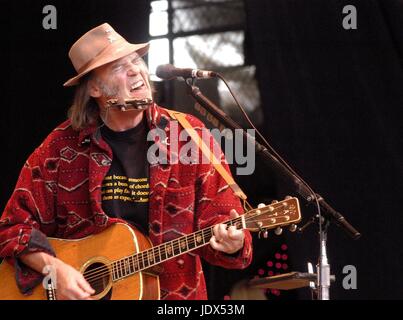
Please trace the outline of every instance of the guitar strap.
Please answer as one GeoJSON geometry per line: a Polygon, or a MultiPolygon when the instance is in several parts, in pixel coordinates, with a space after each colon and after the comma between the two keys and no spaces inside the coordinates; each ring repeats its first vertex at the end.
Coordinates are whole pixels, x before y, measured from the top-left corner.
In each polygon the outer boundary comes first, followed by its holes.
{"type": "Polygon", "coordinates": [[[185,114],[183,113],[171,110],[165,109],[168,112],[172,119],[177,120],[191,137],[205,156],[211,161],[215,168],[218,172],[231,188],[236,196],[245,201],[248,198],[245,194],[234,180],[232,176],[228,173],[219,160],[218,160],[210,149],[187,120],[185,114]]]}

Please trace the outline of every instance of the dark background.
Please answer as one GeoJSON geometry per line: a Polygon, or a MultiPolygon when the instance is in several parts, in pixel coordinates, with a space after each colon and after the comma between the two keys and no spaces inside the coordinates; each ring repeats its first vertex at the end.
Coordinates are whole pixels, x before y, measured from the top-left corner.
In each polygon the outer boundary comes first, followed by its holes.
{"type": "MultiPolygon", "coordinates": [[[[246,16],[246,32],[245,53],[249,63],[255,64],[265,120],[261,130],[273,146],[312,187],[340,212],[362,233],[361,239],[354,241],[336,226],[330,226],[328,253],[332,270],[338,280],[331,288],[331,299],[403,299],[401,232],[403,225],[402,210],[400,204],[403,173],[402,121],[403,83],[402,55],[403,51],[403,2],[395,0],[329,1],[315,0],[246,0],[245,4],[246,16]],[[344,30],[342,26],[344,5],[355,5],[358,12],[358,30],[344,30]],[[344,265],[354,265],[358,271],[357,290],[342,289],[343,269],[344,265]]],[[[55,126],[65,119],[67,109],[72,99],[73,89],[61,85],[75,73],[67,55],[70,45],[87,30],[106,21],[131,42],[143,42],[148,40],[149,2],[144,0],[128,1],[54,1],[22,0],[16,1],[1,1],[2,69],[2,114],[0,118],[3,174],[1,181],[0,207],[4,207],[14,187],[19,171],[27,157],[55,126]],[[57,30],[43,30],[42,25],[42,8],[50,3],[58,9],[57,30]]],[[[254,238],[255,258],[253,265],[247,270],[230,272],[208,267],[206,271],[210,297],[218,299],[228,292],[230,285],[240,279],[252,277],[267,259],[279,242],[288,244],[291,270],[306,271],[306,261],[316,263],[318,254],[317,227],[312,225],[302,235],[285,233],[281,238],[270,237],[265,241],[254,238]]],[[[257,171],[253,177],[239,177],[239,181],[253,203],[267,198],[281,198],[286,194],[296,194],[258,160],[257,171]]],[[[279,297],[286,299],[307,299],[307,291],[303,289],[279,297]]],[[[301,201],[304,221],[315,212],[301,201]]]]}
{"type": "MultiPolygon", "coordinates": [[[[338,280],[331,293],[335,299],[395,299],[403,297],[401,273],[402,267],[401,233],[403,221],[399,202],[403,188],[402,107],[403,97],[402,48],[403,2],[390,0],[340,1],[246,1],[249,34],[248,51],[251,59],[257,66],[259,84],[265,115],[265,133],[277,151],[284,156],[312,187],[349,220],[362,234],[362,238],[354,241],[338,228],[332,226],[329,233],[328,253],[332,270],[338,280]],[[342,8],[348,4],[356,5],[358,15],[358,30],[344,30],[342,26],[342,8]],[[342,270],[345,265],[355,265],[358,273],[358,290],[347,290],[342,289],[342,270]]],[[[316,261],[318,247],[315,243],[315,228],[298,237],[288,237],[296,269],[301,270],[306,260],[316,261]]],[[[305,218],[309,215],[306,209],[305,218]]]]}

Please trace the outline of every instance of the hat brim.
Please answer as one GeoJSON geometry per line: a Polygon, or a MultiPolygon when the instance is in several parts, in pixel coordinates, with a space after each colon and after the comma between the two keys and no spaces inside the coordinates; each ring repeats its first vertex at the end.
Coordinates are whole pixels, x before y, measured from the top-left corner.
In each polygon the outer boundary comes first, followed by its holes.
{"type": "Polygon", "coordinates": [[[140,57],[144,56],[148,51],[149,47],[149,43],[136,44],[132,44],[125,41],[121,43],[110,47],[109,47],[99,55],[76,76],[70,79],[62,85],[66,87],[69,86],[73,86],[78,84],[80,79],[87,74],[93,70],[101,66],[108,64],[134,52],[138,53],[140,57]]]}

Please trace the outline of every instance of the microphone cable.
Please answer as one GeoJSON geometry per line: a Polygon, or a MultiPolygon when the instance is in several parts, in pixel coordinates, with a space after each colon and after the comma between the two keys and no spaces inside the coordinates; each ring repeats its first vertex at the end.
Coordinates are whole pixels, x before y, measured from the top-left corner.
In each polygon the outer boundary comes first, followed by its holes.
{"type": "MultiPolygon", "coordinates": [[[[230,87],[225,79],[220,73],[216,72],[216,76],[221,80],[222,80],[228,89],[236,104],[239,109],[249,125],[254,129],[259,137],[262,141],[264,146],[276,157],[279,162],[283,165],[298,179],[304,184],[311,194],[306,200],[309,201],[315,200],[316,205],[320,222],[322,220],[321,215],[319,200],[316,193],[312,189],[307,182],[303,180],[279,154],[275,150],[269,143],[255,126],[241,105],[230,87]]],[[[322,223],[319,223],[319,230],[321,233],[321,227],[322,223]]]]}

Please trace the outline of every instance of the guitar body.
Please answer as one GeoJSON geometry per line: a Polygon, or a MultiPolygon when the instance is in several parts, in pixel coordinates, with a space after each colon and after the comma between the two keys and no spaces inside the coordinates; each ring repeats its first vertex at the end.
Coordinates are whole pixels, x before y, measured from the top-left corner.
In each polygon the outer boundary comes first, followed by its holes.
{"type": "MultiPolygon", "coordinates": [[[[112,281],[112,272],[108,272],[108,266],[114,261],[137,253],[152,247],[150,240],[138,231],[122,223],[118,223],[111,226],[101,233],[77,240],[67,240],[50,238],[49,240],[56,253],[58,258],[82,272],[102,273],[106,276],[102,278],[87,279],[96,292],[93,299],[130,300],[154,300],[159,299],[159,283],[158,276],[150,274],[146,272],[138,272],[132,275],[116,281],[112,281]]],[[[22,295],[17,287],[15,279],[15,269],[8,263],[5,260],[0,266],[0,300],[13,300],[17,299],[42,300],[47,299],[46,291],[42,285],[38,285],[33,291],[33,295],[22,295]]]]}
{"type": "MultiPolygon", "coordinates": [[[[93,299],[142,300],[155,300],[160,298],[159,276],[147,272],[151,268],[163,262],[209,244],[213,231],[214,226],[210,226],[190,234],[179,237],[153,247],[149,239],[137,230],[122,223],[118,223],[111,226],[101,233],[77,240],[66,240],[50,238],[49,240],[59,259],[79,270],[95,291],[93,299]]],[[[253,209],[236,218],[223,222],[227,227],[234,226],[239,229],[245,229],[259,233],[266,230],[299,222],[301,218],[298,198],[287,197],[283,201],[261,206],[257,209],[253,209]]],[[[37,300],[52,299],[56,293],[52,289],[45,289],[42,285],[38,285],[34,290],[32,295],[25,296],[21,294],[16,284],[14,268],[4,261],[0,266],[0,300],[25,299],[37,300]]],[[[52,269],[48,277],[52,280],[52,269]]]]}

